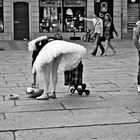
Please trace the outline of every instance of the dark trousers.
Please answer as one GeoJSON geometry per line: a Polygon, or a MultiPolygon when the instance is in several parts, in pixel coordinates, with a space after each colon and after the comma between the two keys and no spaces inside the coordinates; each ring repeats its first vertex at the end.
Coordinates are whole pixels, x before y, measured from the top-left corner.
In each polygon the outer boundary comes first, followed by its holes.
{"type": "Polygon", "coordinates": [[[139,56],[139,57],[138,70],[137,81],[138,83],[136,84],[140,85],[140,50],[138,54],[139,56]]]}
{"type": "Polygon", "coordinates": [[[95,57],[96,54],[98,49],[98,45],[100,47],[101,51],[101,55],[103,55],[105,51],[105,50],[101,42],[100,34],[96,33],[95,36],[95,47],[92,53],[95,57]]]}

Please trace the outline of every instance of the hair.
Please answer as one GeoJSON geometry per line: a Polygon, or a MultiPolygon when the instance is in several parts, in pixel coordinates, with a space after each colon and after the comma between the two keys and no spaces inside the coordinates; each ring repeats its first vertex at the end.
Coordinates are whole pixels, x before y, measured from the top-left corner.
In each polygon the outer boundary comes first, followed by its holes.
{"type": "Polygon", "coordinates": [[[112,22],[112,18],[110,14],[108,13],[106,13],[105,16],[107,16],[109,21],[112,22]]]}
{"type": "Polygon", "coordinates": [[[94,13],[98,18],[99,16],[99,12],[94,12],[94,13]]]}

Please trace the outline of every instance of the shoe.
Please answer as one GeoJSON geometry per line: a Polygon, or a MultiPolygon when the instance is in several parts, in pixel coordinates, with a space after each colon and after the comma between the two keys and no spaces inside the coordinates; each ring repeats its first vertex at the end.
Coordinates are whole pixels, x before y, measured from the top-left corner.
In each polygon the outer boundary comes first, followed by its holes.
{"type": "Polygon", "coordinates": [[[92,52],[91,55],[96,56],[96,54],[92,52]]]}
{"type": "Polygon", "coordinates": [[[53,93],[49,94],[49,98],[56,99],[56,95],[54,91],[53,93]]]}
{"type": "Polygon", "coordinates": [[[39,100],[49,100],[49,98],[48,94],[45,93],[40,96],[35,99],[39,100]]]}
{"type": "Polygon", "coordinates": [[[140,93],[140,85],[138,85],[138,93],[140,93]]]}
{"type": "Polygon", "coordinates": [[[104,52],[103,52],[99,55],[103,56],[104,54],[104,52]]]}
{"type": "Polygon", "coordinates": [[[108,54],[104,53],[103,56],[106,56],[108,54]]]}

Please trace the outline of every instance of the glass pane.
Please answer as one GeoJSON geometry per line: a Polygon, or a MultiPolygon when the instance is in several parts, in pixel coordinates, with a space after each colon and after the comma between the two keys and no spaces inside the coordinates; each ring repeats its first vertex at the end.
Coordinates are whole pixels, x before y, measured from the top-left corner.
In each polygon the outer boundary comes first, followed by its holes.
{"type": "Polygon", "coordinates": [[[64,12],[63,16],[64,20],[64,31],[69,32],[73,32],[75,30],[81,32],[85,31],[85,23],[82,19],[81,21],[81,17],[85,17],[86,15],[86,1],[84,0],[65,0],[64,3],[64,12]]]}
{"type": "Polygon", "coordinates": [[[61,1],[53,0],[40,0],[40,9],[39,7],[40,11],[40,32],[56,32],[58,27],[61,26],[61,7],[62,3],[61,1]]]}
{"type": "Polygon", "coordinates": [[[80,17],[86,17],[86,0],[49,0],[40,0],[40,8],[39,6],[40,12],[40,32],[56,32],[57,28],[58,28],[62,31],[68,32],[72,32],[74,28],[77,31],[82,32],[80,31],[85,31],[85,23],[83,20],[79,20],[82,18],[80,17]],[[63,4],[63,8],[62,6],[63,4]]]}

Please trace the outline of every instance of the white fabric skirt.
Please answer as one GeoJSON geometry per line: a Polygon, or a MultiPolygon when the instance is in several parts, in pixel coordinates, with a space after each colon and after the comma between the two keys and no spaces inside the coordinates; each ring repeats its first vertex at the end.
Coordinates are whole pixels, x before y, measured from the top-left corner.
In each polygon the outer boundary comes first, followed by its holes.
{"type": "Polygon", "coordinates": [[[46,44],[39,53],[39,54],[36,59],[33,66],[37,72],[41,71],[42,67],[50,63],[55,59],[53,58],[59,57],[57,56],[62,55],[62,58],[59,65],[59,70],[69,70],[74,68],[78,65],[82,58],[86,53],[86,50],[84,46],[78,44],[65,41],[61,40],[55,40],[46,44]]]}

